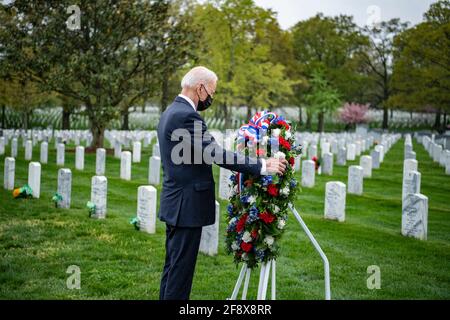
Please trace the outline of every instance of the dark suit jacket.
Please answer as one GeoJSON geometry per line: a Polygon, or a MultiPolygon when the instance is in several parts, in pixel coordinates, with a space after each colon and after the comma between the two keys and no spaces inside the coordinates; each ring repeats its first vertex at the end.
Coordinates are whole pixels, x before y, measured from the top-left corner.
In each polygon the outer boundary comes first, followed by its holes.
{"type": "Polygon", "coordinates": [[[212,172],[212,162],[231,170],[259,176],[261,168],[261,159],[248,158],[236,153],[222,149],[207,131],[207,127],[203,119],[184,98],[177,97],[161,116],[157,129],[163,172],[163,180],[160,204],[159,219],[170,225],[184,227],[199,227],[215,223],[215,184],[212,172]],[[205,149],[213,151],[214,161],[205,160],[201,155],[205,149]],[[183,161],[174,161],[171,155],[173,150],[176,155],[183,155],[183,161]],[[201,140],[193,140],[199,138],[200,133],[204,138],[201,140]],[[231,163],[225,159],[232,159],[231,163]],[[195,125],[198,130],[194,131],[195,125]]]}

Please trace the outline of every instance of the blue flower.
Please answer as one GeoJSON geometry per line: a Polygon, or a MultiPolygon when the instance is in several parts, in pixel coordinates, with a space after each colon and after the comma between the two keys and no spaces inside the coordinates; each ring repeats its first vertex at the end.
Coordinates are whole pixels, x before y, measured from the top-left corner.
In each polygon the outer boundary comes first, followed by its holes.
{"type": "Polygon", "coordinates": [[[267,186],[267,185],[272,183],[273,179],[271,175],[266,175],[262,177],[262,182],[263,186],[267,186]]]}
{"type": "Polygon", "coordinates": [[[297,184],[297,181],[295,179],[291,179],[290,183],[290,187],[293,188],[295,188],[297,184]]]}
{"type": "Polygon", "coordinates": [[[260,249],[256,249],[255,254],[258,260],[262,262],[264,258],[265,254],[265,251],[260,249]]]}
{"type": "Polygon", "coordinates": [[[231,218],[232,217],[234,216],[233,211],[233,206],[232,204],[228,204],[227,209],[228,214],[231,218]]]}
{"type": "Polygon", "coordinates": [[[236,175],[234,174],[232,174],[229,178],[232,183],[236,183],[236,175]]]}
{"type": "Polygon", "coordinates": [[[247,219],[247,224],[250,224],[259,219],[258,213],[259,215],[259,210],[257,209],[255,205],[253,205],[249,210],[249,215],[247,219]]]}
{"type": "Polygon", "coordinates": [[[243,195],[240,197],[240,201],[245,204],[248,203],[249,203],[249,198],[251,198],[247,195],[243,195]]]}

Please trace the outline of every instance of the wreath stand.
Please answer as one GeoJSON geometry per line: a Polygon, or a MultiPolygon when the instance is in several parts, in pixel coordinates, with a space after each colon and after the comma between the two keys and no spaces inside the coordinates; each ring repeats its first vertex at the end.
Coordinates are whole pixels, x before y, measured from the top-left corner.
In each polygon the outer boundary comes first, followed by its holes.
{"type": "MultiPolygon", "coordinates": [[[[276,260],[271,260],[261,264],[257,298],[257,300],[265,300],[266,298],[269,279],[270,271],[272,271],[271,294],[271,299],[276,300],[276,260]]],[[[320,246],[306,225],[294,206],[290,202],[289,208],[292,212],[305,232],[318,253],[319,253],[323,261],[324,266],[325,284],[325,300],[331,300],[330,286],[329,263],[327,258],[320,246]]],[[[236,300],[243,281],[245,280],[242,295],[242,300],[246,299],[251,272],[251,269],[244,264],[241,270],[232,294],[229,300],[236,300]]]]}

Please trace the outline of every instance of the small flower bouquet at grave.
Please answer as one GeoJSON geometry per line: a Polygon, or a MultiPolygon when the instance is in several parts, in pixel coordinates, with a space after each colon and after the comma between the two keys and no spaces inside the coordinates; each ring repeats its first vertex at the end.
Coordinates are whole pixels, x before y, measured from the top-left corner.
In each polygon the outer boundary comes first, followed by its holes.
{"type": "Polygon", "coordinates": [[[27,184],[26,183],[23,187],[14,189],[13,192],[13,198],[17,199],[18,198],[31,198],[33,193],[31,187],[27,184]]]}
{"type": "Polygon", "coordinates": [[[56,192],[52,198],[52,200],[54,203],[56,208],[57,208],[59,203],[63,200],[62,196],[58,193],[56,192]]]}
{"type": "Polygon", "coordinates": [[[229,254],[233,254],[235,263],[245,262],[250,269],[256,267],[258,263],[276,259],[279,253],[279,247],[278,242],[284,231],[288,213],[288,206],[296,197],[298,189],[298,184],[294,176],[295,157],[301,153],[301,146],[295,144],[295,138],[291,127],[284,118],[272,112],[263,111],[256,114],[249,123],[241,127],[237,139],[237,148],[247,155],[255,154],[259,156],[272,156],[276,158],[286,158],[289,164],[286,169],[284,175],[268,175],[256,177],[239,173],[232,174],[230,178],[231,184],[231,193],[227,210],[227,216],[226,249],[229,254]]]}
{"type": "Polygon", "coordinates": [[[312,156],[312,161],[316,162],[315,163],[315,170],[318,171],[321,165],[322,160],[316,156],[314,156],[313,158],[312,156]]]}
{"type": "Polygon", "coordinates": [[[91,216],[95,215],[96,211],[96,206],[93,202],[89,201],[88,201],[86,205],[88,209],[89,215],[89,217],[93,217],[91,216]]]}
{"type": "Polygon", "coordinates": [[[138,217],[134,217],[130,219],[130,224],[134,226],[135,230],[139,231],[140,229],[140,221],[138,217]]]}

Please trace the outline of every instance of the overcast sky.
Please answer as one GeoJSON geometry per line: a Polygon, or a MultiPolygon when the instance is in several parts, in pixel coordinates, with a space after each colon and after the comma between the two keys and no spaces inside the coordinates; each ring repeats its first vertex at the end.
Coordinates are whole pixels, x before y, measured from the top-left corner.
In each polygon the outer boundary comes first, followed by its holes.
{"type": "Polygon", "coordinates": [[[329,16],[333,16],[341,14],[353,15],[357,24],[361,26],[375,22],[381,18],[381,21],[388,20],[392,18],[399,18],[403,21],[408,21],[414,24],[421,22],[424,14],[428,9],[431,3],[436,2],[435,0],[254,0],[256,4],[265,8],[270,8],[277,12],[278,19],[282,28],[286,29],[291,27],[301,20],[305,20],[321,12],[329,16]]]}

